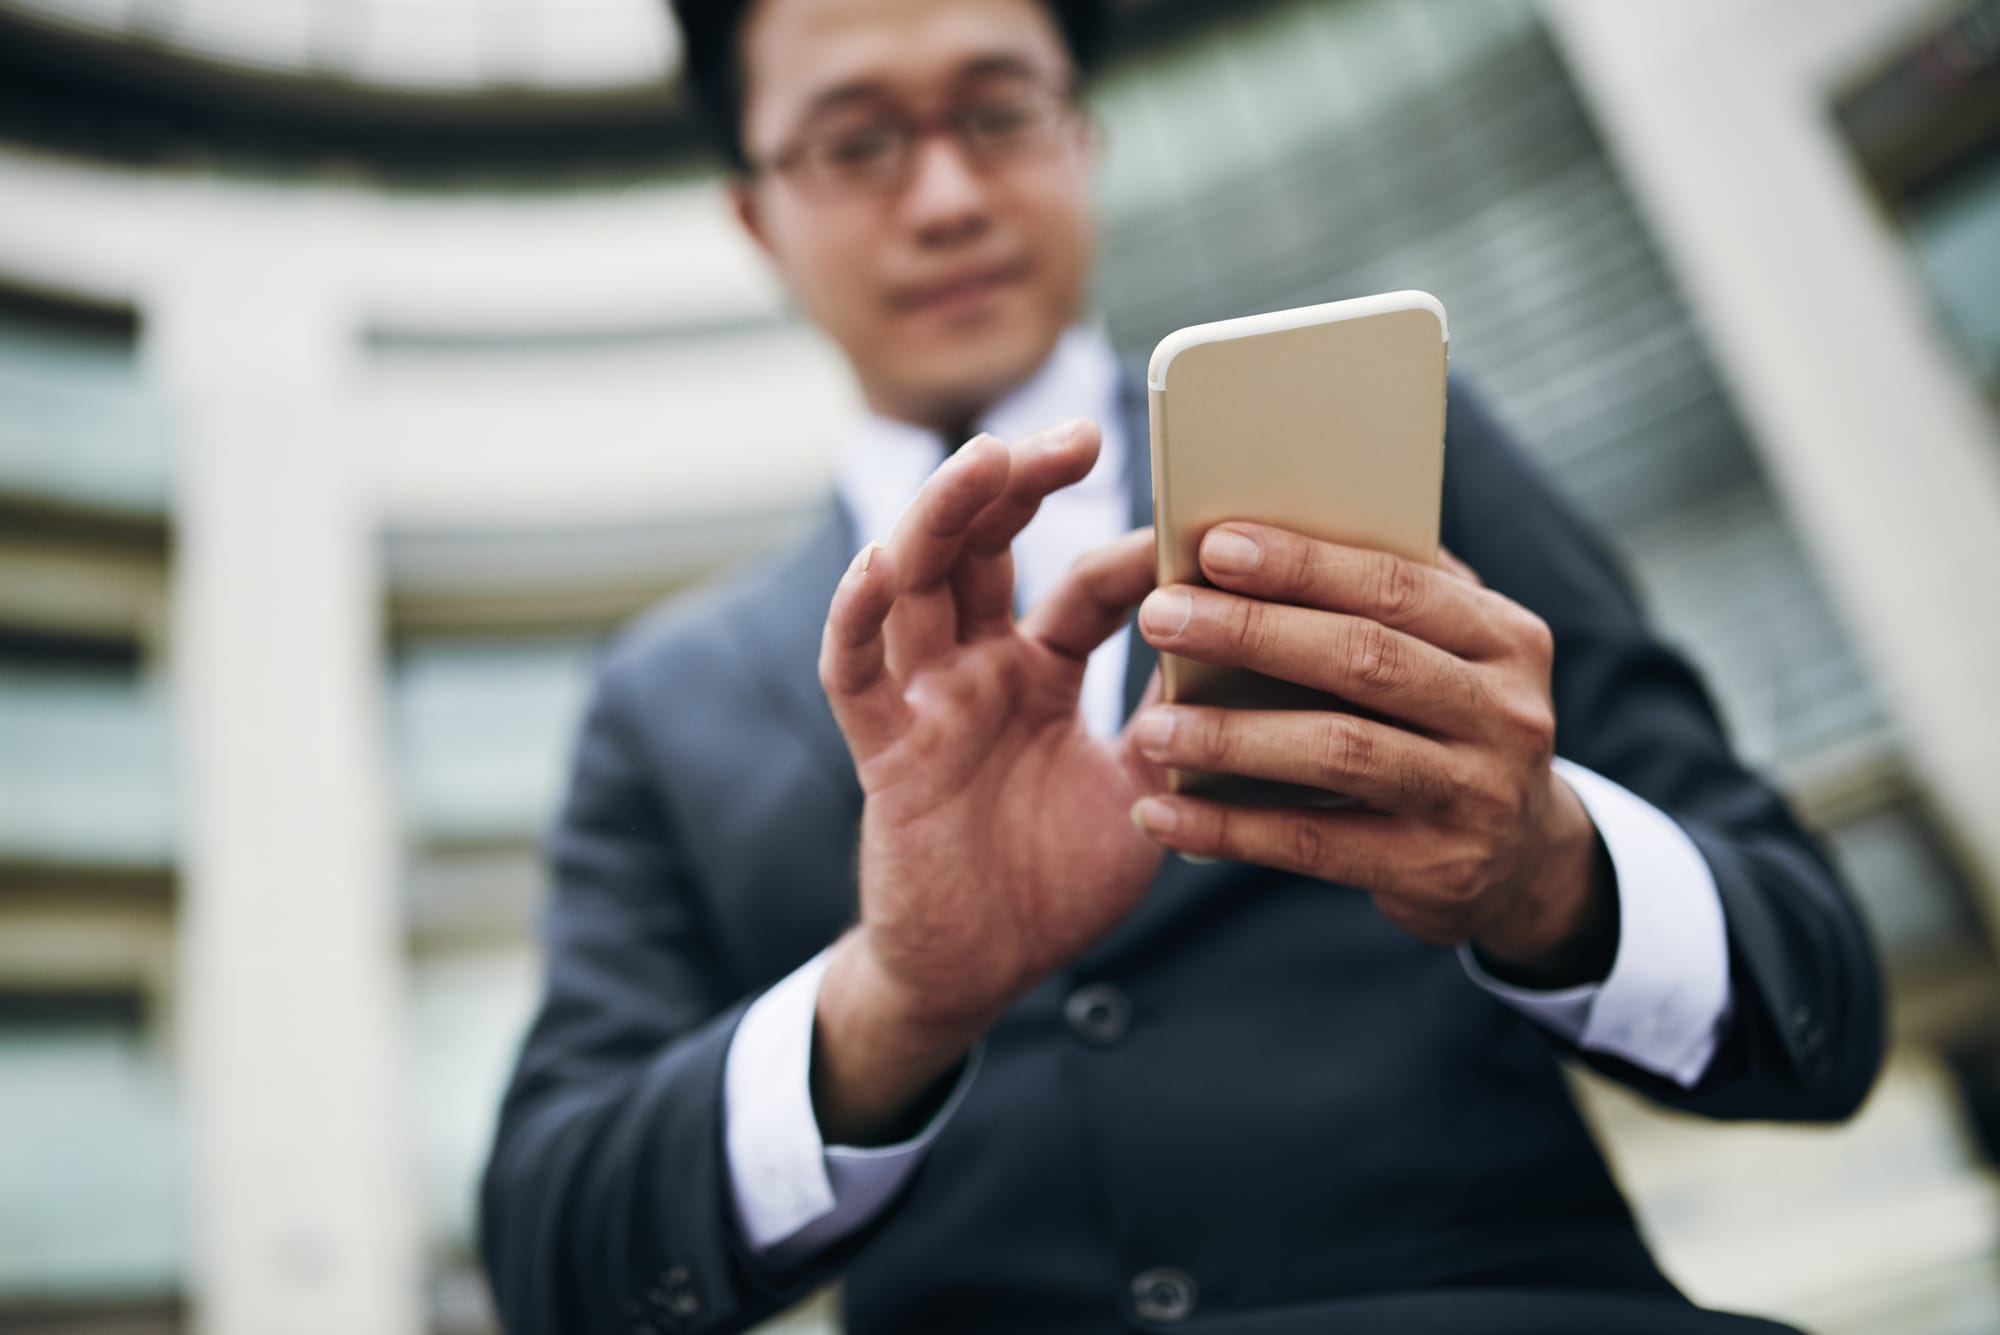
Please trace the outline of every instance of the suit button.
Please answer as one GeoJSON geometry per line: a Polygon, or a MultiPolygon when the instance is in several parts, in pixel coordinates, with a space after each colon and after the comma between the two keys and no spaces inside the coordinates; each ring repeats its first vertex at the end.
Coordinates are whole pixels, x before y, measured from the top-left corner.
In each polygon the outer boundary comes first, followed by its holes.
{"type": "Polygon", "coordinates": [[[1067,998],[1064,1010],[1065,1019],[1078,1037],[1094,1046],[1109,1046],[1121,1040],[1129,1028],[1132,1004],[1121,990],[1109,983],[1096,983],[1079,988],[1067,998]]]}
{"type": "Polygon", "coordinates": [[[1197,1292],[1193,1279],[1182,1271],[1170,1268],[1156,1268],[1141,1273],[1132,1280],[1131,1289],[1135,1313],[1141,1320],[1164,1324],[1180,1323],[1192,1316],[1196,1308],[1197,1292]]]}
{"type": "Polygon", "coordinates": [[[667,1330],[682,1330],[701,1313],[701,1299],[690,1268],[684,1265],[676,1265],[669,1269],[647,1296],[659,1326],[667,1330]]]}
{"type": "Polygon", "coordinates": [[[1794,1010],[1793,1023],[1801,1054],[1808,1058],[1814,1057],[1824,1049],[1827,1041],[1827,1034],[1825,1026],[1816,1021],[1808,1007],[1801,1005],[1794,1010]]]}

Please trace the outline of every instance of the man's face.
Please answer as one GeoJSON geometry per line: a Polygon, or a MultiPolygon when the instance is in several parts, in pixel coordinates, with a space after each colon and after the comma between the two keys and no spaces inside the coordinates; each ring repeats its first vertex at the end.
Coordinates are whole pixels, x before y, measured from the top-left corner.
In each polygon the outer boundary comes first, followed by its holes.
{"type": "Polygon", "coordinates": [[[919,133],[904,173],[868,188],[829,184],[881,126],[973,124],[993,109],[1025,105],[1067,90],[1072,72],[1067,48],[1050,12],[1037,0],[764,0],[753,8],[742,35],[743,143],[753,163],[769,164],[807,147],[806,157],[783,169],[760,171],[734,188],[738,214],[809,314],[847,353],[873,409],[941,427],[962,422],[1031,374],[1081,309],[1090,265],[1089,129],[1065,104],[1055,127],[1004,153],[968,153],[952,133],[919,133]]]}

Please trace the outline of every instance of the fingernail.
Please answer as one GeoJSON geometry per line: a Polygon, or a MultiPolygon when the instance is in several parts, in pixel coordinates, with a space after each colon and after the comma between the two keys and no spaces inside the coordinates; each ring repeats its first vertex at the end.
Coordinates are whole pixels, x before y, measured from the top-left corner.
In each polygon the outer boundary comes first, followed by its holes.
{"type": "Polygon", "coordinates": [[[1150,759],[1158,759],[1168,751],[1177,723],[1177,711],[1167,708],[1154,708],[1143,713],[1134,721],[1133,736],[1138,749],[1150,759]]]}
{"type": "Polygon", "coordinates": [[[1147,797],[1135,803],[1130,813],[1135,826],[1150,836],[1170,836],[1178,825],[1178,813],[1170,804],[1157,798],[1147,797]]]}
{"type": "Polygon", "coordinates": [[[1244,574],[1254,570],[1261,563],[1261,549],[1255,541],[1240,533],[1232,531],[1217,531],[1209,534],[1203,544],[1202,553],[1206,564],[1215,571],[1228,574],[1244,574]]]}
{"type": "Polygon", "coordinates": [[[1026,437],[1022,443],[1025,447],[1045,453],[1063,451],[1071,446],[1089,419],[1078,417],[1051,427],[1026,437]]]}
{"type": "Polygon", "coordinates": [[[1176,589],[1159,589],[1150,594],[1141,605],[1139,617],[1141,628],[1151,635],[1166,639],[1176,638],[1183,633],[1192,618],[1193,604],[1189,593],[1176,589]]]}
{"type": "Polygon", "coordinates": [[[868,573],[875,555],[882,545],[880,540],[869,542],[858,554],[854,566],[856,572],[862,574],[868,573]]]}

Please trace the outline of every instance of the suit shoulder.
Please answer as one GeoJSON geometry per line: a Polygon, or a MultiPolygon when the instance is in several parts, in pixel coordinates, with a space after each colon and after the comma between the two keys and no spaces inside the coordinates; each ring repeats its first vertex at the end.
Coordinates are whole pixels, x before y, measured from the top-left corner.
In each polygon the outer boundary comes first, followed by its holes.
{"type": "Polygon", "coordinates": [[[603,656],[601,669],[606,679],[633,678],[649,682],[698,674],[711,690],[717,683],[711,675],[719,671],[737,672],[742,667],[743,641],[751,618],[811,566],[826,537],[819,532],[752,559],[697,587],[671,594],[629,620],[613,637],[603,656]]]}

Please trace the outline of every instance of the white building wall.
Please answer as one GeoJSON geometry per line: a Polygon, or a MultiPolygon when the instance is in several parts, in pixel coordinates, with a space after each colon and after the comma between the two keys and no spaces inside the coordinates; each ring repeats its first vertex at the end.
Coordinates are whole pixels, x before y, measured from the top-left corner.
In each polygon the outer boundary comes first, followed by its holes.
{"type": "Polygon", "coordinates": [[[1923,778],[1984,890],[1989,925],[2000,929],[2000,825],[1991,796],[2000,790],[2000,708],[1993,693],[2000,643],[1990,572],[2000,569],[2000,432],[1959,356],[1929,309],[1903,245],[1871,202],[1834,129],[1830,106],[1837,86],[1940,12],[1931,0],[1547,0],[1544,9],[1609,142],[1653,224],[1784,496],[1900,720],[1923,778]]]}
{"type": "Polygon", "coordinates": [[[352,321],[333,268],[298,265],[294,249],[320,240],[311,214],[279,229],[212,216],[172,241],[177,262],[150,294],[144,349],[179,423],[170,659],[181,736],[200,740],[181,749],[180,1060],[195,1193],[191,1284],[197,1328],[212,1335],[413,1335],[423,1327],[402,1069],[404,973],[379,695],[380,608],[371,507],[333,410],[351,365],[352,321]]]}
{"type": "MultiPolygon", "coordinates": [[[[424,1326],[419,1150],[442,1135],[463,1154],[492,1107],[484,1082],[414,1088],[410,1047],[451,1016],[412,989],[383,717],[381,536],[386,527],[502,529],[658,523],[801,504],[825,494],[834,444],[856,398],[834,350],[783,315],[778,291],[708,183],[524,199],[422,197],[339,183],[274,182],[107,167],[1,147],[0,272],[139,309],[144,372],[171,416],[174,536],[164,668],[173,681],[180,764],[180,890],[168,1006],[189,1139],[193,1325],[208,1335],[412,1335],[424,1326]],[[628,347],[565,351],[562,336],[634,330],[628,347]],[[368,329],[392,330],[429,348],[370,353],[368,329]],[[456,359],[451,342],[497,338],[519,349],[456,359]]],[[[532,963],[512,952],[505,978],[525,993],[532,963]]]]}

